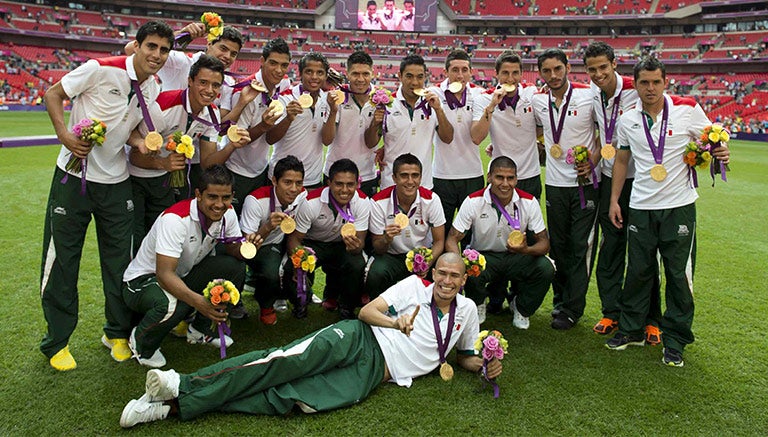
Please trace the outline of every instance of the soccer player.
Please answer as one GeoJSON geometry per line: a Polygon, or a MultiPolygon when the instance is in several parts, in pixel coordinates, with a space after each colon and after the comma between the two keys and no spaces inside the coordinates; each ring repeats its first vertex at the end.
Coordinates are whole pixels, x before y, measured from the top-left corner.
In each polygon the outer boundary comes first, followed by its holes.
{"type": "Polygon", "coordinates": [[[382,24],[382,30],[387,30],[394,31],[399,29],[402,12],[400,9],[395,7],[394,0],[384,0],[384,9],[378,11],[380,21],[382,24]]]}
{"type": "Polygon", "coordinates": [[[369,0],[366,4],[366,10],[358,13],[358,28],[362,30],[386,30],[377,12],[377,5],[376,0],[369,0]]]}
{"type": "Polygon", "coordinates": [[[403,0],[403,10],[399,25],[399,30],[409,32],[413,32],[415,28],[414,24],[415,20],[414,0],[403,0]]]}
{"type": "Polygon", "coordinates": [[[78,320],[78,281],[79,267],[85,235],[92,215],[96,222],[105,306],[106,322],[102,339],[116,361],[124,361],[132,357],[127,341],[131,326],[131,313],[120,297],[121,277],[130,260],[133,225],[133,207],[128,169],[124,148],[130,134],[143,118],[139,99],[144,99],[147,105],[155,101],[161,89],[153,77],[166,61],[173,42],[173,30],[164,22],[150,21],[141,26],[136,35],[134,55],[90,60],[66,75],[45,93],[46,107],[57,136],[62,144],[50,190],[45,221],[41,279],[42,306],[47,325],[47,332],[39,347],[53,368],[60,371],[73,370],[77,365],[67,346],[78,320]],[[72,133],[72,127],[83,118],[97,119],[106,124],[106,140],[99,148],[72,133]],[[71,157],[85,159],[82,172],[64,170],[71,157]],[[64,100],[74,100],[69,125],[64,122],[64,100]]]}
{"type": "MultiPolygon", "coordinates": [[[[711,123],[702,109],[693,99],[667,95],[663,92],[668,84],[663,63],[649,56],[634,66],[634,83],[642,104],[622,116],[618,134],[618,151],[613,170],[610,216],[615,227],[622,229],[627,225],[628,245],[628,261],[625,285],[619,297],[620,312],[617,334],[605,343],[609,349],[622,350],[631,345],[642,345],[644,341],[643,329],[650,306],[653,285],[658,271],[656,256],[659,252],[663,262],[666,281],[665,295],[666,307],[660,326],[663,333],[663,364],[678,367],[684,366],[683,352],[686,345],[695,341],[691,328],[694,314],[693,283],[696,255],[696,217],[695,204],[698,194],[690,179],[688,165],[682,160],[687,144],[699,138],[704,128],[711,123]],[[634,158],[635,174],[626,223],[619,204],[619,200],[626,178],[629,156],[634,158]]],[[[725,142],[712,150],[712,156],[726,164],[730,161],[730,152],[725,142]]]]}

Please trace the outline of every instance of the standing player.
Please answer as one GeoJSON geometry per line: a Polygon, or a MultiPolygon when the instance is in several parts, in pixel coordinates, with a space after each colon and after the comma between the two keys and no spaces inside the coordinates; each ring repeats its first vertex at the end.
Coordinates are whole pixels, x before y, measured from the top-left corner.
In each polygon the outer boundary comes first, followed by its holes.
{"type": "Polygon", "coordinates": [[[403,0],[403,11],[399,26],[399,30],[409,32],[413,32],[415,28],[414,24],[415,20],[414,0],[403,0]]]}
{"type": "Polygon", "coordinates": [[[400,21],[402,16],[402,11],[395,7],[394,0],[384,0],[384,9],[378,11],[380,20],[382,24],[382,30],[386,30],[393,31],[398,30],[400,25],[400,21]]]}
{"type": "Polygon", "coordinates": [[[358,28],[362,30],[386,30],[380,19],[379,15],[377,12],[377,5],[376,0],[368,0],[366,6],[366,10],[358,13],[358,28]]]}

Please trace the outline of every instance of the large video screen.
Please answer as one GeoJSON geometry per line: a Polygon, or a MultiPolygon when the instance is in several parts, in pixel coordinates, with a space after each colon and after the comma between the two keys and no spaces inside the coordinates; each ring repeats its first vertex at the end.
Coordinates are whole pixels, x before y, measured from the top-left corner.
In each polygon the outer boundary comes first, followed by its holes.
{"type": "Polygon", "coordinates": [[[404,32],[419,32],[434,33],[436,29],[437,7],[437,0],[336,0],[336,28],[341,29],[404,32]]]}

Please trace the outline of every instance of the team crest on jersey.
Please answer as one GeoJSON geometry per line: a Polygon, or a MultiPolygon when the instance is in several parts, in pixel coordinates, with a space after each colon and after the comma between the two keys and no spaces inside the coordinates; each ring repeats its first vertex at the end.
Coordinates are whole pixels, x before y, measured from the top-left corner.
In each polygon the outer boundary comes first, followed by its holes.
{"type": "Polygon", "coordinates": [[[522,112],[525,113],[529,113],[533,112],[533,108],[530,106],[526,106],[528,107],[524,107],[522,112]]]}
{"type": "Polygon", "coordinates": [[[568,116],[577,116],[577,110],[569,110],[567,113],[568,116]]]}
{"type": "Polygon", "coordinates": [[[687,225],[683,224],[678,226],[678,236],[688,236],[689,234],[690,233],[688,228],[687,225]]]}
{"type": "Polygon", "coordinates": [[[482,215],[481,213],[480,219],[484,219],[489,217],[488,214],[484,213],[482,215]]]}

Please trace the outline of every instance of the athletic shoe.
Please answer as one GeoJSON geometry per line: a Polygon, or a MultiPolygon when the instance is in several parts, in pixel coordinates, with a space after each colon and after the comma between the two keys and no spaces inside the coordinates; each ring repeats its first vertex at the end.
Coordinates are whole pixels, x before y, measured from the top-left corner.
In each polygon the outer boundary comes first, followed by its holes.
{"type": "Polygon", "coordinates": [[[334,311],[338,308],[338,304],[337,299],[331,298],[322,301],[322,306],[325,310],[330,311],[334,311]]]}
{"type": "Polygon", "coordinates": [[[185,320],[180,322],[177,326],[172,329],[170,333],[174,336],[180,338],[186,338],[187,329],[189,325],[189,323],[185,320]]]}
{"type": "Polygon", "coordinates": [[[343,320],[353,320],[357,318],[355,314],[354,309],[343,305],[339,306],[339,315],[342,321],[343,320]]]}
{"type": "Polygon", "coordinates": [[[603,335],[608,335],[614,332],[618,327],[618,321],[607,317],[603,317],[593,328],[593,330],[596,334],[603,335]]]}
{"type": "Polygon", "coordinates": [[[249,317],[249,314],[241,300],[238,304],[228,309],[228,314],[229,318],[234,319],[245,319],[249,317]]]}
{"type": "Polygon", "coordinates": [[[120,425],[124,428],[129,428],[141,423],[150,422],[165,419],[170,411],[170,406],[159,402],[147,402],[142,398],[137,400],[132,400],[125,406],[120,419],[120,425]]]}
{"type": "Polygon", "coordinates": [[[552,328],[558,330],[567,330],[571,329],[575,325],[576,321],[572,318],[568,316],[563,312],[559,312],[555,317],[554,315],[551,325],[552,328]]]}
{"type": "Polygon", "coordinates": [[[67,346],[57,352],[54,356],[50,358],[49,363],[55,370],[62,371],[67,371],[75,369],[77,365],[73,357],[69,351],[67,346]]]}
{"type": "Polygon", "coordinates": [[[643,336],[630,336],[617,332],[613,337],[606,341],[605,345],[608,349],[615,350],[619,351],[624,350],[629,346],[644,346],[644,340],[643,336]]]}
{"type": "Polygon", "coordinates": [[[477,305],[477,311],[479,322],[479,324],[485,323],[487,310],[487,306],[484,302],[483,304],[477,305]]]}
{"type": "Polygon", "coordinates": [[[278,312],[286,312],[288,309],[288,305],[287,300],[283,299],[277,299],[272,307],[278,312]]]}
{"type": "Polygon", "coordinates": [[[268,325],[274,325],[277,323],[277,319],[276,312],[274,308],[260,309],[260,319],[263,324],[268,325]]]}
{"type": "Polygon", "coordinates": [[[251,284],[245,284],[243,287],[243,293],[255,293],[255,287],[251,284]]]}
{"type": "Polygon", "coordinates": [[[510,308],[512,312],[513,316],[513,326],[519,329],[526,330],[529,328],[530,324],[529,318],[522,315],[518,310],[516,306],[516,295],[510,304],[510,308]]]}
{"type": "Polygon", "coordinates": [[[128,343],[128,345],[132,353],[132,356],[135,357],[140,364],[148,367],[157,368],[162,367],[166,365],[166,360],[158,347],[150,358],[144,358],[138,353],[136,345],[135,334],[136,328],[133,328],[128,343]]]}
{"type": "Polygon", "coordinates": [[[661,343],[661,332],[658,327],[649,324],[645,328],[645,340],[646,344],[653,346],[657,345],[661,343]]]}
{"type": "MultiPolygon", "coordinates": [[[[197,330],[190,324],[187,331],[187,342],[191,344],[205,344],[220,348],[221,344],[220,338],[217,336],[213,336],[205,334],[197,330]]],[[[226,348],[227,347],[231,346],[234,342],[231,337],[225,334],[224,336],[226,348]]]]}
{"type": "Polygon", "coordinates": [[[496,298],[490,298],[488,303],[486,307],[486,313],[495,315],[499,314],[503,312],[503,307],[504,299],[496,298]]]}
{"type": "Polygon", "coordinates": [[[128,345],[128,340],[123,338],[110,339],[104,334],[101,339],[102,344],[111,350],[111,355],[115,361],[120,362],[126,361],[132,357],[131,351],[128,345]]]}
{"type": "Polygon", "coordinates": [[[179,397],[180,376],[176,371],[172,369],[165,371],[154,369],[147,372],[145,385],[146,395],[150,402],[167,401],[179,397]]]}
{"type": "Polygon", "coordinates": [[[675,349],[665,347],[663,350],[663,356],[662,361],[665,365],[673,367],[683,367],[684,365],[683,357],[682,352],[675,349]]]}
{"type": "MultiPolygon", "coordinates": [[[[312,294],[311,297],[311,303],[316,304],[323,304],[324,302],[320,297],[314,294],[312,294]]],[[[334,300],[335,302],[335,299],[334,300]]]]}

